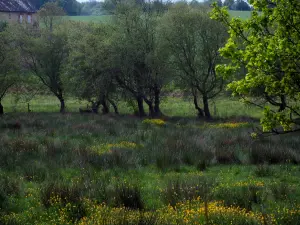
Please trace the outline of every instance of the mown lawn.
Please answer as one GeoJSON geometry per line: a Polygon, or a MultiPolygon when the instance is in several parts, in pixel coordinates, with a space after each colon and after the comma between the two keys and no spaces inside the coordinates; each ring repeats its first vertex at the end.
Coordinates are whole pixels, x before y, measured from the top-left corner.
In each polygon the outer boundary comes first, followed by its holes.
{"type": "MultiPolygon", "coordinates": [[[[296,134],[258,138],[251,137],[254,128],[258,126],[256,119],[250,119],[251,115],[259,116],[255,108],[245,108],[236,100],[218,99],[216,114],[225,118],[208,122],[195,119],[192,105],[188,102],[174,98],[163,101],[163,109],[166,114],[173,116],[160,120],[142,119],[127,115],[80,115],[75,108],[82,104],[69,98],[69,104],[74,110],[63,115],[53,112],[57,103],[50,97],[38,98],[32,106],[33,112],[29,113],[16,112],[7,114],[0,118],[0,224],[121,224],[287,224],[298,224],[300,220],[300,152],[299,148],[300,140],[296,134]]],[[[130,112],[125,104],[121,107],[123,112],[130,112]]],[[[11,96],[5,102],[6,107],[10,109],[9,103],[11,96]]]]}

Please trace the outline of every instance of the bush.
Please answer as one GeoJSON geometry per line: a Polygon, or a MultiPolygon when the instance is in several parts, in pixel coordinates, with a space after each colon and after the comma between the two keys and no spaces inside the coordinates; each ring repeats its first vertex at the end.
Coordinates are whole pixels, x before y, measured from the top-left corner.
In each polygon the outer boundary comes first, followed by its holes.
{"type": "Polygon", "coordinates": [[[170,205],[174,207],[177,203],[182,202],[188,201],[199,198],[200,197],[203,199],[208,199],[213,185],[213,181],[203,177],[199,177],[201,178],[188,179],[190,180],[183,179],[179,179],[171,180],[167,183],[167,187],[162,191],[162,197],[165,203],[165,204],[170,205]]]}
{"type": "Polygon", "coordinates": [[[7,203],[8,198],[11,196],[19,196],[21,193],[22,188],[21,187],[21,183],[19,179],[15,179],[14,177],[9,176],[5,174],[0,174],[0,209],[2,209],[2,211],[9,207],[7,203]]]}
{"type": "Polygon", "coordinates": [[[109,202],[112,206],[117,207],[123,207],[131,209],[137,209],[141,210],[144,209],[144,202],[143,202],[141,194],[140,189],[137,185],[133,185],[123,182],[122,183],[118,183],[112,187],[112,189],[107,191],[109,202]]]}
{"type": "Polygon", "coordinates": [[[226,206],[232,206],[239,207],[243,208],[247,210],[252,210],[252,205],[254,204],[258,204],[262,202],[262,196],[263,188],[260,183],[256,184],[240,183],[236,183],[238,184],[228,185],[221,185],[216,188],[215,189],[213,194],[214,198],[223,201],[226,206]]]}
{"type": "Polygon", "coordinates": [[[298,163],[300,162],[300,158],[299,153],[295,154],[294,150],[288,149],[283,149],[283,147],[278,145],[275,144],[277,143],[272,143],[275,145],[271,145],[265,142],[269,141],[267,140],[259,142],[255,142],[251,147],[251,153],[250,158],[251,156],[251,162],[254,164],[264,164],[262,163],[274,164],[287,163],[291,162],[298,163]]]}
{"type": "Polygon", "coordinates": [[[48,183],[42,188],[41,193],[41,200],[44,206],[48,208],[52,205],[57,203],[57,201],[58,201],[65,205],[65,204],[70,203],[79,203],[81,199],[81,192],[80,188],[73,186],[69,186],[65,184],[61,183],[48,183]]]}
{"type": "Polygon", "coordinates": [[[267,164],[261,164],[263,165],[258,165],[255,170],[254,172],[256,176],[261,177],[263,177],[272,176],[274,172],[271,167],[267,164]]]}

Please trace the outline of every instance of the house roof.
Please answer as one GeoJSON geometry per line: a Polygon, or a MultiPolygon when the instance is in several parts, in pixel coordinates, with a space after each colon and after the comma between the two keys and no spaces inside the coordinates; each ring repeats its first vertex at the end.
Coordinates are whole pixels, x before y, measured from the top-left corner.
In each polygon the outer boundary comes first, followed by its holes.
{"type": "Polygon", "coordinates": [[[31,0],[0,0],[0,12],[30,12],[32,13],[37,11],[36,7],[32,4],[31,0]]]}

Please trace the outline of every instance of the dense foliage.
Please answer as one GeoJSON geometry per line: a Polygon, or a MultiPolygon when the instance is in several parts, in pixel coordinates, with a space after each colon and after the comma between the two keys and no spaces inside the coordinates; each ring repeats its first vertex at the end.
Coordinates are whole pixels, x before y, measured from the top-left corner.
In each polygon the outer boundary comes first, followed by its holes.
{"type": "Polygon", "coordinates": [[[7,29],[7,24],[3,22],[0,32],[0,115],[4,113],[4,110],[2,105],[2,101],[6,94],[9,88],[11,88],[17,82],[19,78],[18,75],[20,71],[19,53],[14,46],[12,35],[7,29]]]}
{"type": "Polygon", "coordinates": [[[68,224],[85,225],[153,225],[230,224],[243,225],[300,224],[300,150],[299,127],[299,50],[300,4],[295,0],[253,0],[254,11],[250,20],[230,19],[226,8],[220,8],[222,1],[217,1],[212,11],[211,1],[167,4],[156,1],[150,3],[112,0],[113,5],[110,20],[105,23],[88,23],[68,20],[63,9],[53,2],[44,4],[38,13],[39,25],[0,23],[0,225],[64,225],[68,224]],[[256,131],[261,117],[262,131],[285,135],[259,135],[256,131]]]}
{"type": "Polygon", "coordinates": [[[246,102],[254,104],[264,109],[264,116],[261,121],[264,131],[271,131],[277,133],[284,133],[298,130],[300,113],[299,108],[299,95],[300,89],[299,78],[299,47],[300,35],[299,31],[300,17],[299,11],[300,7],[300,2],[296,0],[282,1],[284,0],[264,1],[254,1],[250,1],[254,8],[251,18],[245,21],[235,18],[230,20],[228,12],[224,8],[222,9],[215,7],[213,17],[228,25],[229,29],[230,37],[225,47],[221,49],[221,55],[229,60],[229,63],[219,66],[218,71],[227,79],[233,78],[233,82],[230,83],[228,87],[234,94],[243,98],[246,102]],[[241,76],[234,76],[239,73],[241,76]]]}
{"type": "Polygon", "coordinates": [[[211,115],[209,108],[209,100],[217,96],[223,89],[223,79],[216,74],[215,67],[221,60],[219,54],[219,48],[223,46],[227,38],[226,29],[222,24],[212,20],[207,16],[208,12],[205,8],[192,8],[185,5],[179,5],[171,9],[162,19],[161,33],[162,37],[161,39],[165,49],[169,51],[172,56],[170,62],[174,69],[174,73],[178,75],[178,85],[190,92],[194,99],[194,103],[200,117],[204,115],[209,119],[211,115]],[[198,106],[198,96],[201,96],[203,104],[203,108],[198,106]]]}
{"type": "Polygon", "coordinates": [[[75,0],[54,0],[56,1],[50,0],[32,0],[33,3],[37,9],[39,9],[45,5],[47,3],[56,2],[58,5],[59,6],[63,8],[65,12],[69,15],[80,15],[81,11],[81,4],[75,0]]]}

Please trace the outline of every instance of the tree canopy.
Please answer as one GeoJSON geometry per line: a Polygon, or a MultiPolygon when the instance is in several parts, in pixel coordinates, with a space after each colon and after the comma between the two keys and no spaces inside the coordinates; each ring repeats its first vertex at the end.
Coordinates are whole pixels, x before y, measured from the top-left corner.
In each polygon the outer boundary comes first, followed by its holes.
{"type": "Polygon", "coordinates": [[[69,15],[80,15],[81,9],[81,4],[75,0],[39,0],[32,0],[32,1],[36,8],[40,9],[42,7],[47,3],[56,2],[58,5],[59,6],[63,8],[65,12],[69,15]]]}
{"type": "Polygon", "coordinates": [[[253,5],[254,10],[252,13],[251,18],[245,21],[235,18],[230,20],[228,12],[225,8],[220,8],[215,5],[213,12],[212,17],[225,23],[229,28],[230,37],[225,47],[221,49],[221,55],[230,61],[227,64],[219,65],[217,71],[224,76],[224,78],[234,80],[228,85],[228,89],[235,95],[239,96],[249,103],[254,104],[263,109],[263,115],[261,122],[264,132],[285,133],[299,130],[300,123],[299,119],[300,115],[300,51],[300,34],[299,30],[300,20],[300,2],[296,0],[283,1],[283,0],[253,0],[249,3],[253,5]],[[241,76],[236,76],[237,72],[241,76]]]}
{"type": "Polygon", "coordinates": [[[169,50],[171,56],[170,58],[170,62],[175,69],[175,73],[179,76],[179,82],[183,87],[187,88],[194,98],[195,107],[198,111],[200,116],[205,116],[210,119],[211,115],[209,108],[209,100],[217,96],[222,91],[223,85],[223,79],[217,76],[215,70],[216,65],[221,62],[218,50],[224,45],[227,37],[226,32],[226,28],[219,22],[211,20],[209,17],[207,8],[192,8],[185,4],[181,4],[174,7],[164,16],[161,27],[161,32],[164,38],[161,40],[165,40],[165,48],[169,50]],[[199,95],[202,99],[203,105],[203,109],[199,107],[197,99],[199,95]]]}

